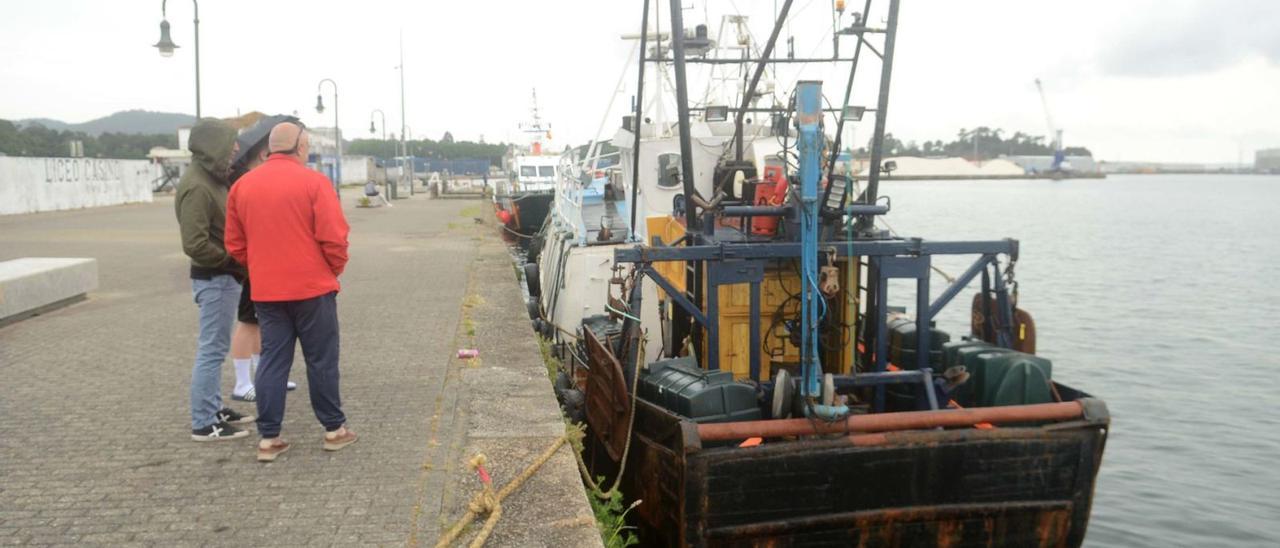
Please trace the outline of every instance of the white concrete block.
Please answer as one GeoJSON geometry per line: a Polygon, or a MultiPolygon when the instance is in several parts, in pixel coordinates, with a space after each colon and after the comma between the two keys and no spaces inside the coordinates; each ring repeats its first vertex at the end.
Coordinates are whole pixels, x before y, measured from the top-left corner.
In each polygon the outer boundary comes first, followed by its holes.
{"type": "Polygon", "coordinates": [[[22,258],[0,262],[0,322],[81,296],[98,288],[97,260],[90,258],[22,258]]]}

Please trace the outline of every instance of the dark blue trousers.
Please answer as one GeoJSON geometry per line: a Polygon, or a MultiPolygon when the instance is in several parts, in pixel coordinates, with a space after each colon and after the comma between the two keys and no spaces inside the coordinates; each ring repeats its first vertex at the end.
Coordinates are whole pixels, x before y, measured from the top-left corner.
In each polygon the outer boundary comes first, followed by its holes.
{"type": "Polygon", "coordinates": [[[347,422],[341,407],[339,387],[339,328],[336,304],[336,291],[313,298],[299,301],[273,302],[255,302],[262,337],[262,352],[255,380],[258,430],[262,438],[274,438],[279,436],[285,409],[288,377],[294,356],[295,343],[300,341],[306,365],[310,399],[315,416],[328,432],[335,430],[347,422]]]}

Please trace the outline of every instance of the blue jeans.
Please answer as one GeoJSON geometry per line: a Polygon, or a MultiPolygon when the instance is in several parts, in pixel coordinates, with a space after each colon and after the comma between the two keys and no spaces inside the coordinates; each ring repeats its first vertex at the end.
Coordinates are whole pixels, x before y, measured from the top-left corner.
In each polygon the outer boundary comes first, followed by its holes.
{"type": "Polygon", "coordinates": [[[279,436],[285,408],[287,382],[297,343],[301,345],[306,365],[310,400],[315,416],[328,432],[336,430],[347,421],[341,407],[339,364],[340,339],[336,302],[336,291],[323,295],[299,301],[273,302],[254,302],[261,330],[262,346],[261,358],[255,380],[258,431],[261,437],[269,439],[279,436]]]}
{"type": "Polygon", "coordinates": [[[191,399],[192,429],[201,429],[217,422],[216,413],[222,409],[221,389],[221,368],[229,351],[231,334],[238,307],[241,287],[235,278],[229,275],[217,275],[208,280],[192,279],[194,301],[199,306],[199,328],[198,345],[192,372],[191,399]]]}

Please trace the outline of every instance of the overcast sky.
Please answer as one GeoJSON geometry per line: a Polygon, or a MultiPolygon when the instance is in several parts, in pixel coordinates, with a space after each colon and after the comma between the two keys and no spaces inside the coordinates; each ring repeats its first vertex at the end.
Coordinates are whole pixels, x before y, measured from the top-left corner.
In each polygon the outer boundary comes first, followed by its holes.
{"type": "MultiPolygon", "coordinates": [[[[1054,118],[1064,130],[1066,144],[1088,146],[1101,159],[1213,162],[1251,161],[1253,150],[1280,145],[1280,0],[971,0],[903,0],[888,129],[905,140],[953,139],[959,129],[983,125],[1040,134],[1048,133],[1033,79],[1043,79],[1054,118]]],[[[542,113],[560,144],[582,144],[594,136],[633,45],[618,37],[639,31],[640,0],[468,1],[206,0],[201,7],[201,72],[204,115],[229,116],[250,111],[297,113],[310,125],[332,125],[332,109],[318,115],[314,109],[317,81],[332,77],[340,87],[341,125],[347,138],[367,135],[372,109],[385,110],[390,131],[400,131],[397,35],[403,30],[408,123],[415,136],[440,137],[447,129],[460,139],[518,140],[517,123],[528,119],[530,89],[537,87],[542,113]]],[[[174,41],[183,47],[171,58],[161,58],[151,46],[159,39],[160,1],[0,0],[0,118],[49,117],[77,123],[129,108],[194,113],[192,3],[176,0],[167,7],[174,41]]],[[[794,0],[794,20],[782,37],[795,36],[797,56],[829,54],[832,0],[794,0]]],[[[725,12],[749,12],[754,34],[763,43],[775,0],[685,0],[687,26],[709,20],[713,36],[725,12]]],[[[636,84],[633,65],[605,126],[611,136],[636,84]]],[[[840,73],[830,66],[815,66],[804,76],[827,81],[827,97],[839,101],[840,73]]],[[[870,86],[857,88],[852,104],[870,104],[875,98],[870,86]]],[[[867,63],[860,82],[873,86],[877,63],[867,63]]],[[[778,76],[778,88],[789,90],[798,74],[778,76]]],[[[871,22],[881,21],[886,0],[876,0],[871,22]]],[[[860,142],[871,132],[869,123],[858,132],[860,142]]],[[[664,29],[668,2],[661,0],[664,29]]],[[[850,12],[863,2],[848,0],[850,12]]]]}

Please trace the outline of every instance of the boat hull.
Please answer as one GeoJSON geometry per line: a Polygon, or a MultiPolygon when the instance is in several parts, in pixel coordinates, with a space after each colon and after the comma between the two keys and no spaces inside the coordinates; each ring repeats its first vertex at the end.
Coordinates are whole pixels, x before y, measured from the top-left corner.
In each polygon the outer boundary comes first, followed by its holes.
{"type": "MultiPolygon", "coordinates": [[[[643,501],[634,511],[645,545],[694,546],[1079,546],[1084,538],[1109,421],[1102,402],[1088,399],[1084,420],[1040,426],[946,430],[914,430],[795,441],[772,441],[756,447],[720,446],[699,439],[697,424],[639,399],[623,488],[629,499],[643,501]]],[[[596,439],[588,448],[592,472],[612,474],[618,469],[596,439]]]]}
{"type": "Polygon", "coordinates": [[[550,211],[554,193],[549,190],[543,191],[517,192],[500,196],[494,200],[499,210],[506,211],[510,214],[510,220],[507,224],[507,228],[522,235],[532,235],[540,229],[550,211]]]}

